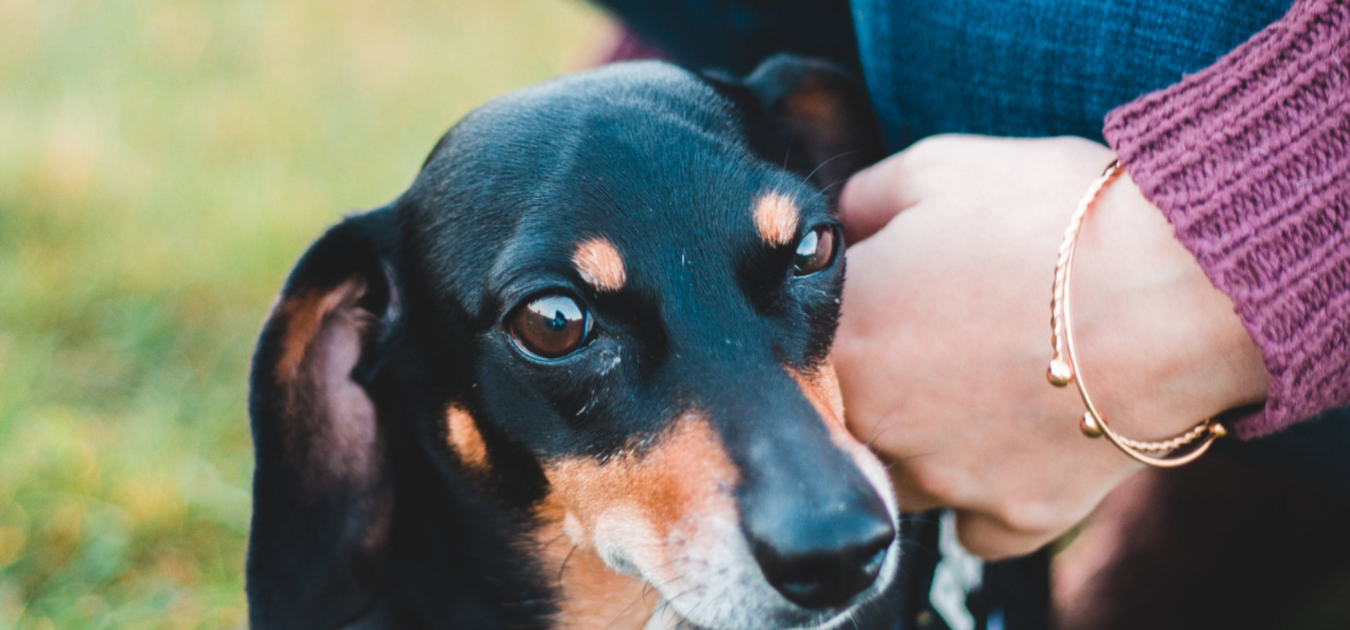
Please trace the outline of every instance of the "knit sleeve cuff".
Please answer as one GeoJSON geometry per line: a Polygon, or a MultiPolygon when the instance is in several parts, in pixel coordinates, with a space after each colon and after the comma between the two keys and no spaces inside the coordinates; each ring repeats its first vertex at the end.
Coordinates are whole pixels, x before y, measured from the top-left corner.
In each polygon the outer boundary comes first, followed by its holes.
{"type": "Polygon", "coordinates": [[[1337,407],[1350,406],[1350,0],[1298,0],[1286,16],[1208,68],[1167,89],[1148,94],[1107,114],[1104,135],[1146,197],[1164,212],[1180,242],[1192,252],[1213,284],[1233,300],[1236,312],[1262,353],[1272,382],[1264,408],[1239,419],[1233,429],[1243,439],[1259,437],[1337,407]]]}

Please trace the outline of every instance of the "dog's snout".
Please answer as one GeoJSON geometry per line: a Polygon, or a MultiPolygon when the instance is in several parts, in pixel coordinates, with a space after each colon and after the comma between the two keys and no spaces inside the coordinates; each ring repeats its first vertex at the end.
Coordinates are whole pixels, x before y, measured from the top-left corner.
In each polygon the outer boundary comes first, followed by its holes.
{"type": "Polygon", "coordinates": [[[804,608],[818,609],[842,607],[876,581],[897,532],[882,503],[873,495],[842,510],[826,514],[804,514],[797,518],[783,519],[772,530],[751,533],[754,556],[768,582],[787,599],[804,608]]]}

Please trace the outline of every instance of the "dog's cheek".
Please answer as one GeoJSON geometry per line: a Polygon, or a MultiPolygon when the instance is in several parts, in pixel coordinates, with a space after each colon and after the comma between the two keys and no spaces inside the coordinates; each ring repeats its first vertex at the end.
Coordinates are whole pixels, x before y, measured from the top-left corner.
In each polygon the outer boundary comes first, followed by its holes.
{"type": "Polygon", "coordinates": [[[594,548],[599,557],[616,572],[629,575],[641,576],[641,566],[661,566],[667,563],[672,550],[664,548],[663,541],[669,537],[658,533],[656,525],[652,522],[634,506],[625,505],[606,510],[595,522],[591,529],[594,548]]]}
{"type": "Polygon", "coordinates": [[[544,468],[552,491],[535,509],[541,526],[537,535],[549,579],[558,579],[560,626],[571,629],[643,628],[659,600],[659,591],[645,587],[645,583],[673,585],[691,573],[684,560],[700,523],[729,514],[735,523],[731,491],[737,478],[721,444],[706,421],[690,413],[652,445],[605,459],[573,458],[556,461],[544,468]]]}
{"type": "Polygon", "coordinates": [[[617,571],[642,573],[649,581],[675,578],[672,568],[685,555],[697,524],[712,518],[728,518],[735,522],[735,508],[732,493],[738,476],[720,441],[705,419],[692,413],[681,418],[653,444],[601,460],[590,458],[575,458],[558,461],[544,467],[565,525],[575,544],[591,548],[617,571]]]}
{"type": "Polygon", "coordinates": [[[545,578],[552,582],[559,596],[556,626],[570,630],[637,630],[645,626],[658,601],[658,596],[645,586],[639,577],[615,573],[600,557],[575,518],[568,515],[555,493],[548,497],[537,507],[536,516],[541,524],[535,534],[545,578]]]}

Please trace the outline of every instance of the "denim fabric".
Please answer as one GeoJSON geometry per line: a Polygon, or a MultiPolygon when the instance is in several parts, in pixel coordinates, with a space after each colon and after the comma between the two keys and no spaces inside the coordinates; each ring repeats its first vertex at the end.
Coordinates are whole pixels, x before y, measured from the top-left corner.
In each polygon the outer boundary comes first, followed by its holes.
{"type": "Polygon", "coordinates": [[[1076,135],[1100,141],[1103,117],[1110,109],[1178,81],[1183,75],[1204,68],[1283,15],[1291,0],[1007,0],[852,0],[854,19],[866,81],[894,151],[928,135],[956,132],[1006,136],[1076,135]]]}

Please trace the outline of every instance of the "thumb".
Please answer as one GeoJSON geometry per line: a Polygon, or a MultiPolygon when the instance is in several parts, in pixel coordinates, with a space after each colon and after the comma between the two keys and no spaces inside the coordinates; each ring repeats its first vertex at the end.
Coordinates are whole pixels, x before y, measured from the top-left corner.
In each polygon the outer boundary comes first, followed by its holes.
{"type": "Polygon", "coordinates": [[[840,195],[839,210],[848,243],[855,244],[878,232],[898,213],[917,202],[917,199],[908,199],[899,182],[899,162],[896,155],[873,166],[858,172],[849,179],[840,195]]]}

